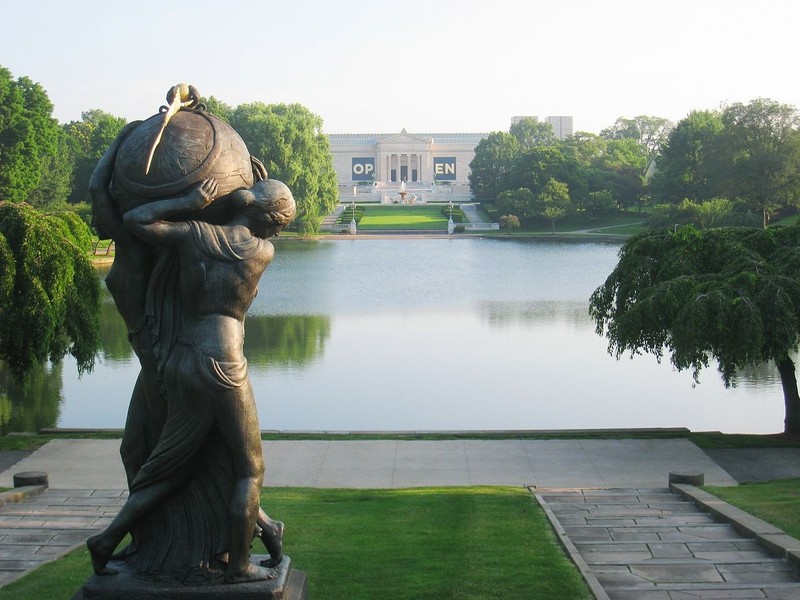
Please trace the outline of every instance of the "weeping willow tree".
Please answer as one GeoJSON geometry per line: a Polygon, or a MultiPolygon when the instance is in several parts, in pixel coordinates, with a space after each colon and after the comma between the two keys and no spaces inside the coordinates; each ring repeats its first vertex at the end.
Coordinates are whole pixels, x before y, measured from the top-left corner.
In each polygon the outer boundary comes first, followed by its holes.
{"type": "Polygon", "coordinates": [[[26,203],[0,202],[0,358],[17,378],[23,378],[33,367],[48,360],[59,361],[68,353],[75,357],[80,375],[92,369],[98,346],[101,293],[99,278],[86,256],[91,247],[91,236],[87,227],[75,213],[42,214],[26,203]]]}
{"type": "Polygon", "coordinates": [[[650,353],[660,360],[668,351],[672,365],[679,370],[690,369],[696,379],[712,358],[717,361],[719,372],[726,386],[734,384],[736,376],[743,368],[771,361],[776,365],[782,382],[785,410],[784,434],[800,435],[800,406],[795,365],[791,357],[800,343],[800,226],[765,229],[727,228],[699,231],[687,225],[683,228],[659,230],[632,237],[622,247],[618,264],[602,286],[590,298],[590,313],[595,321],[597,333],[608,337],[610,353],[616,355],[650,353]]]}

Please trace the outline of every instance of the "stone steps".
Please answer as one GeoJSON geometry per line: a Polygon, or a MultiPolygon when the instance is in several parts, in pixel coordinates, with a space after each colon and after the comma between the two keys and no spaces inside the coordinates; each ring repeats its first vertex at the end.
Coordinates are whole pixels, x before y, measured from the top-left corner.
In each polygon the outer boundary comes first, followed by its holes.
{"type": "Polygon", "coordinates": [[[770,555],[753,537],[741,534],[735,523],[720,522],[710,513],[701,509],[692,500],[664,489],[558,490],[537,491],[536,495],[554,526],[563,544],[583,573],[598,599],[631,600],[724,599],[800,599],[800,576],[794,566],[781,557],[770,555]]]}
{"type": "Polygon", "coordinates": [[[320,229],[325,229],[334,226],[339,216],[343,213],[345,208],[343,204],[338,204],[333,211],[324,217],[320,225],[320,229]]]}

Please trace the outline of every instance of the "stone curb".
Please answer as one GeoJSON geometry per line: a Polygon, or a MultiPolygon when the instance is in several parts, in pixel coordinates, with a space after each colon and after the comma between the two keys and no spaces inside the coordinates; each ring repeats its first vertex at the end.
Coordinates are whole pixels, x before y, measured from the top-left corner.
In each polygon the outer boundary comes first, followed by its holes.
{"type": "Polygon", "coordinates": [[[10,490],[4,492],[0,492],[0,506],[4,506],[11,503],[18,503],[23,501],[31,496],[40,494],[46,490],[48,486],[40,485],[32,485],[28,486],[16,487],[10,490]]]}
{"type": "Polygon", "coordinates": [[[800,568],[800,540],[788,535],[783,531],[748,513],[723,501],[711,494],[692,485],[671,483],[670,489],[690,500],[696,505],[712,514],[717,520],[730,524],[736,531],[742,535],[754,538],[768,553],[774,557],[784,559],[795,568],[800,568]]]}
{"type": "Polygon", "coordinates": [[[588,586],[595,600],[610,600],[610,598],[577,549],[574,544],[569,538],[563,527],[543,497],[534,489],[534,488],[528,487],[529,491],[533,494],[536,500],[545,513],[550,523],[559,542],[579,571],[582,577],[588,586]]]}

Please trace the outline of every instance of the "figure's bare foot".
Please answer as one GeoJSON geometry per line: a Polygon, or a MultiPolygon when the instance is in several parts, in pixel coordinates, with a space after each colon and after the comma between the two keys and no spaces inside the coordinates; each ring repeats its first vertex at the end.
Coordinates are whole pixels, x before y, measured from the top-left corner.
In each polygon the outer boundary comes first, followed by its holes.
{"type": "Polygon", "coordinates": [[[226,583],[233,584],[269,580],[277,578],[277,570],[249,564],[244,570],[226,572],[224,579],[226,583]]]}
{"type": "Polygon", "coordinates": [[[91,556],[92,567],[96,575],[100,576],[113,575],[117,574],[116,570],[107,568],[107,563],[111,558],[115,547],[110,545],[102,539],[102,535],[96,535],[87,539],[87,546],[91,556]]]}
{"type": "Polygon", "coordinates": [[[283,556],[283,546],[282,546],[284,527],[284,523],[279,521],[271,520],[263,525],[261,532],[260,537],[271,558],[261,561],[261,565],[267,567],[275,567],[281,563],[283,556]]]}

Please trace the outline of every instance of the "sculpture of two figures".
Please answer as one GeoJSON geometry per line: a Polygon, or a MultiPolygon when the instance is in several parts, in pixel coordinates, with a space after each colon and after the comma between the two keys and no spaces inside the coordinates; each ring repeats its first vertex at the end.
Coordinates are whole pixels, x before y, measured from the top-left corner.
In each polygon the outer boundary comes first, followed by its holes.
{"type": "Polygon", "coordinates": [[[275,254],[268,238],[277,234],[295,215],[295,202],[288,187],[267,177],[263,166],[251,156],[239,135],[225,123],[204,111],[195,88],[180,83],[166,95],[170,106],[147,120],[128,124],[99,162],[90,183],[95,222],[100,237],[113,239],[116,246],[115,261],[105,281],[129,330],[130,340],[142,367],[132,393],[121,451],[131,494],[107,529],[87,541],[96,575],[113,577],[119,564],[142,578],[186,585],[201,585],[213,581],[233,584],[270,579],[282,557],[283,524],[269,518],[259,506],[264,469],[259,424],[243,348],[245,315],[256,294],[258,282],[275,254]],[[260,537],[270,556],[259,565],[250,560],[253,537],[260,537]],[[116,549],[128,533],[132,542],[122,550],[116,549]]]}

